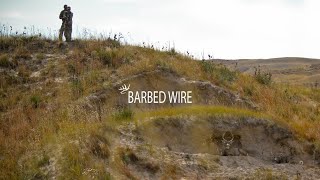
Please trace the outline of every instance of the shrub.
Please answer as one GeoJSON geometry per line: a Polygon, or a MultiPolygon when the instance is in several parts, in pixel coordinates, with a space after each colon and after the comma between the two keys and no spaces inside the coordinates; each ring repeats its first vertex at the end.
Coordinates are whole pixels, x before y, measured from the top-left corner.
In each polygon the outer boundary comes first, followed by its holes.
{"type": "Polygon", "coordinates": [[[0,67],[3,67],[8,68],[12,66],[12,64],[9,60],[9,58],[7,54],[4,54],[0,56],[0,67]]]}
{"type": "Polygon", "coordinates": [[[38,108],[40,104],[41,100],[40,96],[36,95],[32,95],[34,96],[31,96],[30,101],[32,105],[33,108],[38,108]]]}
{"type": "Polygon", "coordinates": [[[81,81],[77,79],[73,79],[71,84],[72,94],[73,94],[75,99],[79,98],[83,93],[84,89],[81,81]]]}
{"type": "Polygon", "coordinates": [[[67,72],[72,76],[72,79],[74,79],[78,77],[80,75],[81,71],[80,67],[76,65],[78,65],[78,64],[71,62],[73,63],[68,63],[66,67],[67,68],[67,72]]]}
{"type": "Polygon", "coordinates": [[[245,95],[250,96],[254,95],[253,94],[254,88],[253,86],[245,86],[243,89],[245,95]]]}
{"type": "Polygon", "coordinates": [[[121,157],[121,159],[123,162],[123,163],[127,164],[134,163],[138,161],[139,161],[139,159],[136,155],[131,149],[127,148],[126,149],[122,149],[119,153],[121,157]]]}
{"type": "Polygon", "coordinates": [[[43,152],[43,154],[41,158],[38,162],[37,164],[39,168],[40,167],[41,167],[49,164],[50,162],[50,158],[47,154],[43,152]]]}
{"type": "Polygon", "coordinates": [[[17,59],[21,59],[19,58],[24,59],[31,59],[31,53],[24,47],[18,47],[15,51],[14,58],[17,59]]]}
{"type": "Polygon", "coordinates": [[[134,114],[134,113],[130,108],[126,107],[124,108],[122,108],[116,112],[113,116],[115,120],[120,121],[125,120],[129,120],[133,118],[134,114]]]}
{"type": "Polygon", "coordinates": [[[115,59],[116,55],[116,53],[114,51],[110,50],[101,49],[97,51],[97,56],[100,61],[105,65],[112,66],[113,60],[115,59]]]}
{"type": "Polygon", "coordinates": [[[0,39],[0,50],[8,50],[12,44],[13,44],[11,39],[10,38],[6,38],[2,37],[0,39]]]}
{"type": "Polygon", "coordinates": [[[203,70],[207,73],[213,76],[213,78],[217,79],[218,81],[222,83],[226,82],[230,82],[234,81],[237,77],[237,73],[236,71],[232,71],[225,67],[226,66],[220,67],[215,64],[211,62],[206,61],[202,61],[201,63],[202,67],[203,70]]]}
{"type": "Polygon", "coordinates": [[[19,79],[13,76],[12,76],[6,72],[0,72],[0,89],[4,89],[16,84],[19,82],[19,79]]]}
{"type": "Polygon", "coordinates": [[[116,40],[111,40],[113,39],[109,38],[105,41],[106,45],[107,43],[109,47],[118,48],[122,45],[121,44],[120,42],[116,40]]]}
{"type": "Polygon", "coordinates": [[[109,142],[106,138],[102,136],[97,134],[93,134],[92,136],[91,134],[89,141],[88,140],[88,145],[90,149],[91,153],[98,157],[105,159],[109,158],[110,154],[110,150],[109,147],[110,143],[109,142]]]}
{"type": "Polygon", "coordinates": [[[171,48],[167,53],[172,56],[177,55],[178,54],[175,49],[176,48],[171,48]]]}
{"type": "Polygon", "coordinates": [[[25,83],[29,82],[30,78],[31,72],[28,68],[28,67],[24,65],[21,65],[17,67],[17,71],[20,78],[21,78],[21,82],[25,83]]]}
{"type": "Polygon", "coordinates": [[[202,64],[202,69],[207,73],[212,73],[215,69],[215,65],[213,63],[205,61],[202,61],[201,66],[202,64]]]}
{"type": "Polygon", "coordinates": [[[160,60],[156,61],[156,67],[162,70],[169,72],[176,72],[174,70],[171,66],[171,65],[164,61],[163,61],[160,60]]]}
{"type": "Polygon", "coordinates": [[[81,151],[78,147],[73,144],[67,144],[62,151],[64,157],[61,163],[62,165],[62,177],[66,178],[67,179],[79,179],[83,178],[83,173],[86,167],[86,165],[88,161],[88,156],[82,152],[81,151]]]}
{"type": "Polygon", "coordinates": [[[134,55],[133,56],[132,52],[125,50],[127,49],[122,48],[114,49],[116,48],[110,49],[112,48],[109,48],[105,49],[100,49],[97,51],[92,51],[91,54],[94,58],[98,59],[101,63],[110,67],[116,68],[120,67],[123,63],[129,64],[131,63],[134,55]]]}
{"type": "Polygon", "coordinates": [[[45,59],[45,54],[42,53],[38,53],[36,56],[37,60],[41,60],[45,59]]]}
{"type": "Polygon", "coordinates": [[[261,70],[260,69],[256,69],[255,72],[255,78],[257,81],[258,82],[261,84],[266,85],[270,85],[272,81],[271,76],[272,78],[272,74],[271,73],[261,72],[261,70]]]}
{"type": "Polygon", "coordinates": [[[84,40],[78,39],[74,39],[73,42],[74,46],[79,49],[85,49],[87,44],[86,43],[84,40]]]}
{"type": "Polygon", "coordinates": [[[225,67],[221,67],[223,68],[219,68],[217,69],[218,73],[219,74],[217,74],[220,81],[223,82],[225,81],[230,82],[234,81],[237,77],[237,73],[234,71],[232,71],[225,67]]]}

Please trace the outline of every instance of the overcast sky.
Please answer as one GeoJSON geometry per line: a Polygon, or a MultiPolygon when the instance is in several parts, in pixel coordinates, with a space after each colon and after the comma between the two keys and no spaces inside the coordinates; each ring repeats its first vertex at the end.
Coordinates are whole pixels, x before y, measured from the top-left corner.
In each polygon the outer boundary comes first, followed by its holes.
{"type": "Polygon", "coordinates": [[[199,57],[204,50],[206,58],[208,53],[212,54],[216,58],[234,59],[243,58],[266,58],[290,56],[301,57],[320,58],[320,0],[314,0],[156,0],[75,0],[56,0],[52,1],[36,0],[0,0],[0,23],[7,24],[17,27],[29,26],[33,25],[40,28],[49,28],[53,30],[59,29],[61,22],[58,16],[64,4],[70,5],[74,14],[74,28],[82,29],[84,27],[96,31],[113,32],[121,32],[127,37],[127,41],[138,43],[152,43],[158,46],[165,46],[169,41],[181,52],[190,51],[199,57]]]}

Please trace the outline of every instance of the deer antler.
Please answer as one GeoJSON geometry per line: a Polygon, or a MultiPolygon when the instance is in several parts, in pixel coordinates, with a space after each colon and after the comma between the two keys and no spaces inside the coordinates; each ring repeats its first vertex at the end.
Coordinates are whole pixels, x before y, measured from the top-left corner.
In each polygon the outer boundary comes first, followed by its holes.
{"type": "Polygon", "coordinates": [[[123,86],[118,89],[122,92],[119,93],[123,94],[127,93],[125,92],[128,91],[130,88],[130,83],[128,87],[127,87],[125,83],[123,86]]]}
{"type": "Polygon", "coordinates": [[[222,141],[225,145],[227,149],[229,149],[231,145],[232,144],[234,139],[234,135],[229,131],[226,132],[224,133],[222,137],[222,141]],[[225,136],[227,132],[229,132],[231,134],[232,138],[229,140],[226,139],[225,136]]]}

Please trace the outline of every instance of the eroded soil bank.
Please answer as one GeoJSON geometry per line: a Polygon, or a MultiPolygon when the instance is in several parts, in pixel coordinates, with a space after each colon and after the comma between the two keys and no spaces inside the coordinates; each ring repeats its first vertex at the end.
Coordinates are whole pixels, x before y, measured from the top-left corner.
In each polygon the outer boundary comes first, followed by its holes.
{"type": "Polygon", "coordinates": [[[216,178],[227,179],[231,178],[240,179],[251,179],[271,177],[271,178],[290,179],[296,178],[309,179],[320,179],[319,162],[320,158],[318,150],[311,143],[299,140],[285,127],[280,126],[271,121],[248,117],[244,118],[236,117],[189,117],[171,117],[151,119],[137,126],[133,124],[127,126],[123,126],[120,130],[121,134],[121,142],[131,154],[128,161],[130,170],[137,176],[143,178],[160,178],[170,167],[172,172],[170,176],[182,177],[194,179],[209,179],[216,178]],[[146,168],[140,164],[156,164],[156,168],[146,168]]]}

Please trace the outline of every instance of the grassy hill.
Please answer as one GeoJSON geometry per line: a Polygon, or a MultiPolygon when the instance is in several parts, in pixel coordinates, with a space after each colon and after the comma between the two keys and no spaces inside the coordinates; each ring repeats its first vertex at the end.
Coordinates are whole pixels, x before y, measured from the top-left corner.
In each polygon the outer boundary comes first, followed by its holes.
{"type": "Polygon", "coordinates": [[[304,70],[317,66],[318,61],[305,59],[287,60],[253,61],[241,60],[235,69],[230,61],[222,64],[209,61],[200,61],[178,53],[173,49],[169,51],[162,51],[146,47],[124,45],[117,41],[110,39],[76,40],[69,44],[34,36],[17,36],[13,37],[1,36],[0,42],[0,179],[126,179],[211,178],[286,178],[291,179],[297,177],[297,172],[315,179],[319,178],[320,146],[320,89],[280,83],[283,71],[302,68],[304,70]],[[128,104],[124,96],[120,96],[118,89],[125,82],[137,90],[193,90],[193,104],[128,104]],[[234,140],[232,149],[238,149],[237,153],[228,152],[226,156],[222,153],[224,146],[221,142],[222,136],[229,131],[233,132],[234,140]],[[261,68],[272,67],[272,76],[264,72],[250,74],[244,73],[257,64],[262,64],[261,68]],[[299,169],[302,165],[305,171],[299,169]],[[281,73],[275,75],[276,70],[281,73]]]}

